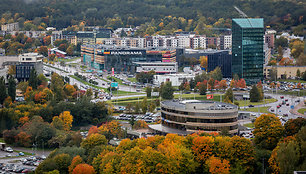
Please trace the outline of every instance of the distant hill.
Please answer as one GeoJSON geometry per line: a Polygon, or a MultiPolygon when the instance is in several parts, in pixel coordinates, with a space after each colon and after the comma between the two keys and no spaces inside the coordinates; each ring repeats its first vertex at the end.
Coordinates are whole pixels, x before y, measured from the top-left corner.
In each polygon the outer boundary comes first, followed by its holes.
{"type": "MultiPolygon", "coordinates": [[[[283,1],[279,0],[192,0],[194,1],[186,0],[6,0],[0,2],[0,14],[2,15],[7,12],[11,12],[13,20],[33,20],[37,17],[46,17],[42,20],[49,26],[53,26],[57,28],[62,28],[74,25],[79,25],[79,21],[85,21],[86,25],[98,25],[113,28],[127,26],[137,26],[142,24],[155,22],[165,18],[165,16],[182,17],[187,20],[192,19],[197,22],[201,17],[205,17],[206,24],[213,24],[220,18],[229,19],[240,16],[232,6],[236,5],[250,17],[264,17],[267,25],[270,25],[279,29],[287,29],[291,26],[296,26],[301,24],[305,24],[305,20],[306,4],[304,0],[287,0],[283,1]],[[20,15],[14,18],[14,13],[19,13],[20,15]],[[25,19],[16,19],[21,16],[25,19]]],[[[181,28],[177,25],[173,27],[181,28]]]]}

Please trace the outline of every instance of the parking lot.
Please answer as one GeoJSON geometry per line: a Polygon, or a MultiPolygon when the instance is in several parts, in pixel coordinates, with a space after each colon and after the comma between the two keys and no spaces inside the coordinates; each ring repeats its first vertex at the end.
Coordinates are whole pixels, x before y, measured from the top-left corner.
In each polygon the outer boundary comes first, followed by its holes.
{"type": "Polygon", "coordinates": [[[12,158],[8,158],[0,159],[0,174],[3,173],[7,174],[10,173],[28,173],[34,171],[36,168],[45,158],[44,156],[42,157],[38,157],[32,156],[28,157],[24,157],[18,156],[20,157],[12,158]]]}
{"type": "Polygon", "coordinates": [[[130,120],[134,119],[135,121],[142,120],[148,123],[152,123],[158,121],[156,120],[160,119],[160,113],[152,114],[154,113],[148,113],[144,114],[121,114],[118,116],[116,116],[112,117],[118,120],[126,120],[130,121],[130,120]]]}

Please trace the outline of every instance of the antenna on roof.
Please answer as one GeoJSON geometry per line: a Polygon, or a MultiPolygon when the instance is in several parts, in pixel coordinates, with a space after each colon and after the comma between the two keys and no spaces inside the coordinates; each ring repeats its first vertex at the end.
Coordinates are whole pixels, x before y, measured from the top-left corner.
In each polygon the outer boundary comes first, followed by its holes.
{"type": "Polygon", "coordinates": [[[234,6],[234,7],[240,15],[240,16],[244,18],[248,18],[248,16],[236,6],[234,6]]]}
{"type": "Polygon", "coordinates": [[[253,27],[252,24],[249,19],[247,15],[241,10],[236,6],[234,6],[234,7],[238,13],[239,13],[242,18],[246,18],[249,23],[251,27],[253,27]]]}

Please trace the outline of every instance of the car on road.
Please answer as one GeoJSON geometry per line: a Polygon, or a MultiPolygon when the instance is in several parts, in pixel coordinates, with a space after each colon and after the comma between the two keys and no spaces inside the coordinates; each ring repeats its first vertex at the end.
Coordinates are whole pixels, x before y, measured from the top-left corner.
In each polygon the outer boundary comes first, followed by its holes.
{"type": "Polygon", "coordinates": [[[250,105],[247,107],[254,107],[254,105],[250,105]]]}
{"type": "Polygon", "coordinates": [[[287,103],[286,106],[289,106],[289,103],[287,103]]]}
{"type": "Polygon", "coordinates": [[[288,114],[283,114],[283,116],[288,117],[288,114]]]}
{"type": "Polygon", "coordinates": [[[13,149],[10,147],[6,147],[4,151],[11,153],[13,153],[13,149]]]}
{"type": "Polygon", "coordinates": [[[24,153],[23,152],[19,152],[19,156],[24,156],[24,153]]]}
{"type": "Polygon", "coordinates": [[[284,96],[279,97],[282,99],[284,99],[284,96]]]}
{"type": "Polygon", "coordinates": [[[280,108],[282,106],[278,105],[277,108],[280,108]]]}
{"type": "Polygon", "coordinates": [[[274,112],[276,110],[272,109],[271,108],[271,112],[274,112]]]}

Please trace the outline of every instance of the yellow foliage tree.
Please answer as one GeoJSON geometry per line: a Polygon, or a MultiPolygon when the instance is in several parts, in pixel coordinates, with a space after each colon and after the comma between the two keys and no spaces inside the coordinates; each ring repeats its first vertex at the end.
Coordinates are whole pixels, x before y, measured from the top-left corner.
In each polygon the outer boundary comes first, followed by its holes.
{"type": "Polygon", "coordinates": [[[66,111],[62,112],[59,116],[58,118],[57,116],[53,117],[53,121],[58,119],[62,122],[63,126],[63,128],[65,131],[69,131],[71,129],[73,120],[73,116],[70,113],[70,111],[66,111]]]}
{"type": "Polygon", "coordinates": [[[200,61],[201,67],[207,69],[207,65],[208,65],[207,61],[207,57],[205,56],[200,56],[200,61]]]}

